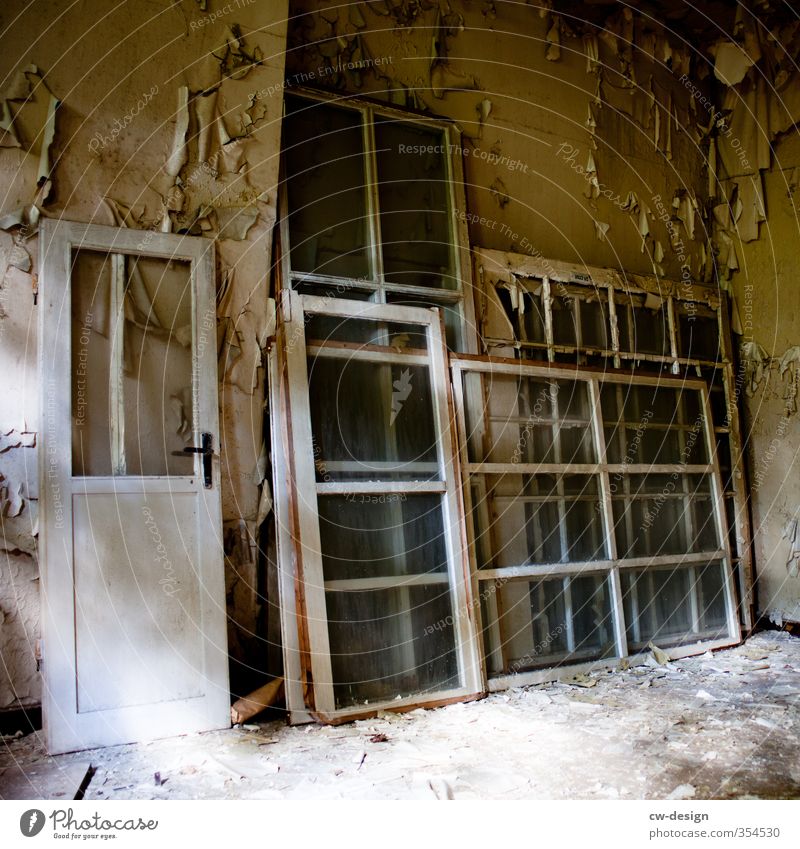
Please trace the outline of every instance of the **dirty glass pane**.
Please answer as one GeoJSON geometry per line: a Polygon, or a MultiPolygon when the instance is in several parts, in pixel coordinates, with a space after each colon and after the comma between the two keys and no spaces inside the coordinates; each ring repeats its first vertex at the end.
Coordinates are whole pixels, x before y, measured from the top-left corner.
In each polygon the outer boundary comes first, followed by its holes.
{"type": "Polygon", "coordinates": [[[672,464],[677,463],[704,464],[709,462],[704,430],[705,419],[698,390],[676,388],[672,386],[640,386],[607,382],[601,386],[601,401],[605,430],[608,462],[616,464],[672,464]]]}
{"type": "Polygon", "coordinates": [[[318,481],[365,479],[420,480],[439,480],[438,449],[429,371],[425,366],[369,362],[342,354],[342,358],[317,356],[308,359],[309,391],[314,455],[318,481]]]}
{"type": "Polygon", "coordinates": [[[554,295],[551,300],[554,345],[575,347],[577,345],[576,298],[554,295]]]}
{"type": "Polygon", "coordinates": [[[511,463],[596,463],[596,452],[590,425],[590,402],[586,383],[579,381],[561,381],[493,374],[464,373],[464,386],[467,432],[471,462],[511,463]]]}
{"type": "MultiPolygon", "coordinates": [[[[120,278],[114,283],[112,256],[92,251],[81,250],[74,252],[71,289],[72,309],[72,355],[73,475],[191,475],[194,467],[192,456],[172,456],[193,440],[192,338],[192,289],[189,263],[147,258],[124,257],[120,278]]],[[[216,316],[211,315],[201,331],[209,334],[207,344],[216,346],[216,316]]]]}
{"type": "Polygon", "coordinates": [[[450,592],[446,583],[361,591],[326,591],[326,600],[335,703],[339,709],[368,702],[372,703],[460,687],[450,592]]]}
{"type": "Polygon", "coordinates": [[[427,350],[427,325],[380,321],[358,318],[359,307],[355,304],[352,317],[333,316],[306,312],[305,323],[305,337],[308,344],[323,342],[339,342],[356,343],[389,347],[398,352],[408,349],[427,350]]]}
{"type": "Polygon", "coordinates": [[[450,207],[446,160],[447,154],[446,136],[442,131],[375,116],[375,134],[383,262],[385,279],[388,283],[453,289],[459,287],[454,271],[454,249],[453,222],[450,207]]]}
{"type": "Polygon", "coordinates": [[[475,534],[486,543],[480,550],[485,552],[487,559],[479,563],[479,568],[504,568],[512,566],[605,559],[607,554],[600,507],[598,477],[588,475],[521,475],[507,474],[500,476],[484,475],[480,501],[474,504],[475,534]]]}
{"type": "Polygon", "coordinates": [[[424,575],[446,587],[447,575],[447,557],[440,494],[381,493],[375,494],[320,495],[318,501],[324,581],[381,577],[424,575]]]}
{"type": "Polygon", "coordinates": [[[374,287],[359,285],[357,281],[343,280],[339,282],[316,283],[305,281],[296,281],[293,288],[300,293],[324,298],[329,301],[338,298],[343,298],[348,300],[369,301],[374,299],[374,287]]]}
{"type": "Polygon", "coordinates": [[[721,638],[728,635],[724,586],[723,567],[718,561],[694,566],[681,566],[622,571],[621,577],[624,611],[629,644],[632,650],[643,648],[650,640],[661,648],[701,640],[721,638]]]}
{"type": "Polygon", "coordinates": [[[546,343],[544,312],[540,295],[527,292],[522,295],[526,311],[519,316],[519,321],[522,338],[526,341],[541,343],[546,343]]]}
{"type": "Polygon", "coordinates": [[[495,586],[496,604],[485,598],[484,611],[497,610],[497,622],[484,620],[484,626],[494,630],[495,638],[499,638],[504,666],[492,668],[496,661],[489,659],[490,674],[514,673],[536,668],[616,656],[609,580],[606,575],[593,574],[574,577],[569,576],[515,581],[495,586]]]}
{"type": "Polygon", "coordinates": [[[601,293],[597,293],[594,298],[579,301],[580,309],[582,346],[607,350],[611,349],[610,337],[608,329],[609,325],[607,296],[601,293]]]}
{"type": "Polygon", "coordinates": [[[334,276],[355,278],[368,276],[368,228],[361,116],[359,112],[290,96],[286,98],[286,115],[283,126],[283,141],[289,209],[290,259],[292,270],[334,276]]]}
{"type": "Polygon", "coordinates": [[[712,361],[722,360],[717,316],[715,312],[698,304],[689,302],[678,304],[676,309],[678,324],[680,356],[684,358],[712,361]]]}
{"type": "Polygon", "coordinates": [[[610,480],[617,547],[620,557],[656,556],[718,550],[721,544],[716,529],[709,477],[701,475],[682,475],[674,474],[626,475],[612,475],[610,480]]]}
{"type": "Polygon", "coordinates": [[[457,352],[463,352],[467,350],[464,344],[462,326],[463,322],[462,309],[460,303],[456,304],[440,301],[433,297],[387,292],[386,297],[387,303],[415,307],[431,308],[435,307],[440,310],[444,322],[446,343],[449,350],[457,352]]]}
{"type": "Polygon", "coordinates": [[[619,323],[620,349],[626,352],[664,356],[671,356],[667,309],[658,298],[654,298],[653,309],[647,304],[644,296],[631,295],[626,296],[618,292],[615,296],[618,304],[617,310],[619,323]]]}

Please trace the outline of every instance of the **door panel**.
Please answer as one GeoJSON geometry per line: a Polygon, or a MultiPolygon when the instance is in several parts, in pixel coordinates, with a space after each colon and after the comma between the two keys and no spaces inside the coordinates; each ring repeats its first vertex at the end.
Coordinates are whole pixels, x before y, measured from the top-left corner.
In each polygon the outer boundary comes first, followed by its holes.
{"type": "Polygon", "coordinates": [[[162,494],[122,493],[109,498],[105,495],[76,493],[73,498],[76,628],[77,693],[79,713],[120,708],[202,696],[203,633],[198,576],[192,570],[197,560],[197,539],[182,532],[197,525],[196,495],[192,493],[162,494]]]}
{"type": "Polygon", "coordinates": [[[40,454],[41,517],[40,548],[43,596],[44,720],[48,749],[54,753],[224,727],[230,722],[218,454],[218,426],[213,242],[197,239],[64,222],[45,221],[41,231],[40,371],[42,388],[43,442],[40,454]]]}

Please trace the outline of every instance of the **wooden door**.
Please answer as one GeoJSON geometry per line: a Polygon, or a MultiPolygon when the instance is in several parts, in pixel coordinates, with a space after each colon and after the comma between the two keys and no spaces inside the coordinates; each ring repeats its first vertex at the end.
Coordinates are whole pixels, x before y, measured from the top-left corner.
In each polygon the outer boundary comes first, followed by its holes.
{"type": "Polygon", "coordinates": [[[44,724],[48,750],[53,754],[229,726],[229,696],[219,478],[215,308],[213,244],[207,240],[59,221],[44,221],[41,228],[40,335],[41,422],[40,465],[40,560],[43,592],[44,724]]]}

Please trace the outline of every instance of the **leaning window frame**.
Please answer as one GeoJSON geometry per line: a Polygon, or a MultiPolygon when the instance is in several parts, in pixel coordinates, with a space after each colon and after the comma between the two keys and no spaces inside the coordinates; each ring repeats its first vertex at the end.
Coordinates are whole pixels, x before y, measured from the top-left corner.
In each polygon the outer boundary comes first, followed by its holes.
{"type": "Polygon", "coordinates": [[[711,392],[719,392],[724,400],[725,416],[723,420],[714,420],[714,431],[718,439],[727,443],[731,466],[725,481],[726,524],[732,537],[732,563],[737,581],[741,622],[746,632],[755,624],[754,572],[752,553],[752,535],[738,404],[743,384],[743,373],[734,360],[726,292],[696,284],[686,279],[679,281],[550,259],[540,256],[509,253],[475,246],[473,250],[475,279],[481,282],[475,293],[481,305],[492,279],[517,283],[531,295],[540,287],[545,326],[545,343],[533,343],[525,339],[492,338],[484,332],[485,309],[478,309],[478,331],[484,352],[503,355],[515,347],[520,358],[527,359],[526,351],[537,349],[544,355],[540,361],[555,364],[565,356],[580,358],[593,355],[614,369],[633,368],[642,361],[654,366],[660,364],[674,375],[693,371],[701,377],[717,370],[721,375],[721,386],[708,385],[711,392]],[[557,344],[553,334],[551,297],[562,286],[607,295],[610,346],[604,350],[590,346],[557,344]],[[661,298],[666,312],[669,351],[662,355],[624,350],[620,344],[619,323],[623,299],[632,295],[645,297],[649,294],[661,298]],[[715,313],[719,342],[716,360],[682,356],[678,314],[682,305],[692,305],[715,313]]]}
{"type": "Polygon", "coordinates": [[[334,723],[371,715],[380,709],[399,710],[466,700],[483,692],[470,583],[456,433],[444,330],[439,310],[304,295],[284,290],[279,302],[276,344],[270,355],[271,408],[285,426],[271,429],[276,477],[276,515],[279,556],[281,612],[287,707],[292,725],[315,720],[334,723]],[[326,604],[328,583],[344,586],[358,581],[324,582],[318,498],[325,495],[369,495],[377,493],[440,495],[447,553],[447,583],[450,594],[460,683],[458,687],[367,704],[339,707],[335,704],[326,604]],[[309,355],[342,357],[423,365],[430,373],[440,458],[438,480],[363,480],[317,481],[306,361],[309,355]],[[307,340],[306,333],[308,318],[313,315],[380,323],[397,321],[425,328],[427,351],[406,350],[389,352],[332,340],[307,340]]]}
{"type": "MultiPolygon", "coordinates": [[[[481,653],[485,687],[491,692],[555,679],[613,665],[624,659],[634,664],[645,659],[646,652],[629,655],[620,576],[621,570],[665,566],[689,566],[721,561],[723,567],[727,636],[677,645],[667,650],[670,657],[676,658],[740,643],[741,631],[736,604],[731,552],[724,509],[724,495],[717,457],[709,396],[705,382],[699,379],[667,378],[657,375],[634,375],[506,358],[451,356],[451,372],[461,456],[462,488],[468,535],[473,599],[484,598],[482,584],[505,580],[573,577],[581,575],[602,574],[609,578],[612,592],[611,611],[616,653],[613,657],[490,676],[486,668],[486,651],[481,653]],[[566,379],[588,384],[590,400],[590,427],[598,453],[597,461],[587,473],[588,466],[579,464],[537,464],[534,473],[588,474],[599,476],[601,513],[607,559],[565,563],[529,564],[491,569],[479,568],[476,553],[472,485],[474,475],[525,473],[525,463],[502,464],[470,461],[466,413],[464,374],[502,375],[548,379],[566,379]],[[625,474],[673,472],[678,469],[683,473],[701,473],[709,476],[718,544],[716,550],[674,555],[619,557],[616,546],[610,475],[620,471],[625,474]],[[703,417],[703,433],[708,459],[705,464],[614,464],[607,462],[603,417],[600,407],[600,388],[604,382],[687,389],[699,392],[703,417]]],[[[476,604],[475,614],[480,634],[486,626],[480,605],[476,604]]]]}
{"type": "MultiPolygon", "coordinates": [[[[348,291],[366,292],[373,303],[388,303],[387,294],[423,298],[441,306],[457,309],[460,319],[458,350],[463,353],[476,354],[478,349],[474,307],[472,265],[467,220],[461,212],[466,211],[466,197],[463,162],[459,153],[462,149],[461,132],[453,122],[402,109],[363,98],[344,95],[297,86],[287,94],[357,112],[361,115],[367,189],[366,206],[369,220],[367,245],[370,274],[366,279],[292,271],[290,262],[291,252],[288,191],[281,191],[279,201],[282,287],[302,292],[303,286],[335,287],[346,281],[345,299],[348,291]],[[389,117],[396,121],[441,131],[447,148],[444,158],[448,193],[448,213],[453,241],[454,279],[456,285],[452,288],[386,283],[383,269],[374,124],[375,116],[389,117]]],[[[286,187],[285,162],[282,166],[281,185],[286,187]]]]}

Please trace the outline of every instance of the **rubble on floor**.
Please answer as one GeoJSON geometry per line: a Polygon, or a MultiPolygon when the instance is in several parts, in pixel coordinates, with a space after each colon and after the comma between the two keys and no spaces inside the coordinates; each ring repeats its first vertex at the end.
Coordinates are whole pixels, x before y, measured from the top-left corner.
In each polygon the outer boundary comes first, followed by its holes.
{"type": "Polygon", "coordinates": [[[47,758],[37,734],[7,741],[0,750],[0,767],[51,761],[66,767],[74,761],[90,761],[96,770],[85,799],[327,799],[474,798],[603,799],[800,798],[800,639],[783,632],[762,632],[736,648],[664,664],[595,672],[574,681],[510,690],[479,701],[401,714],[387,714],[346,725],[287,727],[282,722],[252,723],[226,731],[47,758]]]}

